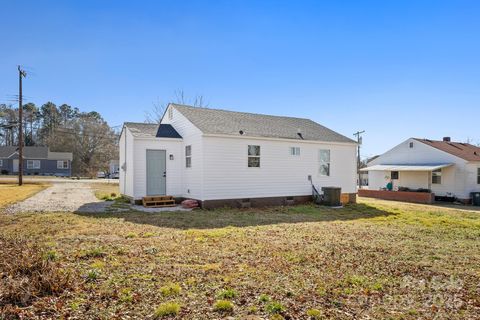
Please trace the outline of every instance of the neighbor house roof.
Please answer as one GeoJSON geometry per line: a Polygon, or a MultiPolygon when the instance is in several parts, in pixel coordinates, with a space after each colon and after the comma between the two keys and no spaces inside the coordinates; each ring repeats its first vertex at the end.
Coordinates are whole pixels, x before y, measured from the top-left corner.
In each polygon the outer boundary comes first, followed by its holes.
{"type": "MultiPolygon", "coordinates": [[[[31,158],[44,159],[48,158],[48,147],[25,146],[23,150],[23,156],[26,158],[31,158]]],[[[0,147],[0,158],[8,158],[19,151],[17,146],[2,146],[4,147],[0,147]]]]}
{"type": "MultiPolygon", "coordinates": [[[[44,146],[25,146],[23,151],[23,155],[25,159],[40,159],[63,160],[72,160],[72,153],[66,152],[50,152],[48,147],[44,146]]],[[[2,146],[0,149],[0,158],[8,158],[14,155],[18,154],[18,146],[2,146]]]]}
{"type": "Polygon", "coordinates": [[[226,135],[277,138],[318,141],[355,143],[356,142],[309,119],[239,112],[215,109],[204,108],[175,104],[170,104],[205,134],[219,134],[226,135]]]}
{"type": "Polygon", "coordinates": [[[468,161],[480,161],[480,147],[472,145],[468,143],[453,142],[447,141],[441,141],[425,139],[413,138],[417,141],[421,142],[430,146],[458,157],[468,161]]]}
{"type": "Polygon", "coordinates": [[[127,122],[123,124],[129,129],[133,136],[138,137],[149,137],[170,138],[182,138],[174,128],[169,124],[160,124],[141,123],[127,122]]]}

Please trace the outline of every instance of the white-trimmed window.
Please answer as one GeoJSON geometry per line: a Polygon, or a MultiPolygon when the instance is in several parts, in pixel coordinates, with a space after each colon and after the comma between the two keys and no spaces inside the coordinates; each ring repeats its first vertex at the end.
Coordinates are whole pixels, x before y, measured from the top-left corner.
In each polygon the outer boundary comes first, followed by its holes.
{"type": "Polygon", "coordinates": [[[330,150],[326,149],[322,149],[320,150],[319,151],[319,174],[323,176],[330,176],[330,150]]]}
{"type": "Polygon", "coordinates": [[[300,156],[300,148],[298,147],[290,147],[290,155],[295,156],[300,156]]]}
{"type": "Polygon", "coordinates": [[[58,160],[57,163],[57,169],[67,169],[69,168],[69,164],[67,160],[58,160]]]}
{"type": "Polygon", "coordinates": [[[27,169],[40,169],[40,160],[27,160],[27,169]]]}
{"type": "Polygon", "coordinates": [[[248,145],[248,167],[260,167],[260,146],[256,145],[248,145]]]}
{"type": "Polygon", "coordinates": [[[186,168],[190,168],[192,165],[192,150],[191,145],[187,146],[186,145],[185,150],[186,168]]]}
{"type": "Polygon", "coordinates": [[[432,184],[441,184],[442,170],[443,169],[439,169],[432,171],[432,184]]]}
{"type": "Polygon", "coordinates": [[[4,166],[3,165],[3,161],[4,160],[0,159],[0,167],[4,166]]]}

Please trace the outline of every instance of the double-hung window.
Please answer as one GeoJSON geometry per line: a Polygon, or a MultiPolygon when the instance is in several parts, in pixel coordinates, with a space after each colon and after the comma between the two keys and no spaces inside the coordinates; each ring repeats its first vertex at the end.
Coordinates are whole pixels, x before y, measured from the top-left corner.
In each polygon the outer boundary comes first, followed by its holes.
{"type": "Polygon", "coordinates": [[[300,156],[300,148],[298,147],[290,147],[290,155],[295,156],[300,156]]]}
{"type": "Polygon", "coordinates": [[[441,184],[442,170],[443,169],[439,169],[432,171],[432,184],[441,184]]]}
{"type": "Polygon", "coordinates": [[[69,164],[67,160],[58,160],[57,163],[57,169],[67,169],[69,168],[69,164]]]}
{"type": "Polygon", "coordinates": [[[322,176],[330,176],[330,150],[326,149],[322,149],[320,150],[319,151],[319,174],[322,176]]]}
{"type": "Polygon", "coordinates": [[[27,160],[27,169],[40,169],[40,160],[27,160]]]}
{"type": "Polygon", "coordinates": [[[191,145],[185,147],[185,157],[186,163],[185,161],[186,167],[186,168],[190,168],[192,165],[192,150],[191,145]]]}
{"type": "Polygon", "coordinates": [[[477,168],[477,184],[480,184],[480,168],[477,168]]]}
{"type": "Polygon", "coordinates": [[[256,145],[248,145],[248,167],[260,167],[260,146],[256,145]]]}
{"type": "Polygon", "coordinates": [[[3,161],[4,160],[0,159],[0,167],[4,166],[3,165],[3,161]]]}

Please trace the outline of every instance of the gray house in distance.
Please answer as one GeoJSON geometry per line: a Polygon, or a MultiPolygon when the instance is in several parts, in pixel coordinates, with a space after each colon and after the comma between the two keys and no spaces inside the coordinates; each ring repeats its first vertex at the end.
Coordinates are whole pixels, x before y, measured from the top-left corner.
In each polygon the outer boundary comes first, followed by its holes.
{"type": "MultiPolygon", "coordinates": [[[[66,152],[50,152],[49,147],[26,146],[23,153],[24,161],[23,160],[24,175],[66,176],[71,176],[71,162],[73,158],[72,153],[66,152]]],[[[18,147],[14,146],[2,146],[0,149],[0,173],[8,175],[17,174],[19,170],[19,162],[18,147]]]]}

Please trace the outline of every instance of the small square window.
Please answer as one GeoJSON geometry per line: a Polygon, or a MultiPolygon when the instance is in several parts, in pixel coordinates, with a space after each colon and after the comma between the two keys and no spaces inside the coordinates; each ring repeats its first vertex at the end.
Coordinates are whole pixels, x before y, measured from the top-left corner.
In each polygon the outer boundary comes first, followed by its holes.
{"type": "Polygon", "coordinates": [[[291,147],[290,150],[290,155],[296,156],[300,156],[300,148],[298,147],[291,147]]]}
{"type": "Polygon", "coordinates": [[[68,161],[64,160],[58,160],[57,163],[57,169],[67,169],[69,168],[69,164],[68,161]]]}
{"type": "Polygon", "coordinates": [[[27,169],[40,169],[40,160],[27,160],[27,169]]]}
{"type": "Polygon", "coordinates": [[[441,184],[442,170],[443,169],[439,169],[432,171],[432,184],[441,184]]]}
{"type": "Polygon", "coordinates": [[[411,142],[409,144],[409,148],[413,148],[414,144],[415,143],[411,142]]]}
{"type": "Polygon", "coordinates": [[[391,174],[391,179],[394,180],[398,180],[399,178],[399,172],[397,171],[392,171],[391,174]]]}

